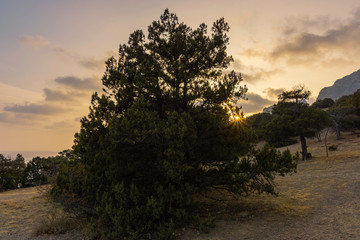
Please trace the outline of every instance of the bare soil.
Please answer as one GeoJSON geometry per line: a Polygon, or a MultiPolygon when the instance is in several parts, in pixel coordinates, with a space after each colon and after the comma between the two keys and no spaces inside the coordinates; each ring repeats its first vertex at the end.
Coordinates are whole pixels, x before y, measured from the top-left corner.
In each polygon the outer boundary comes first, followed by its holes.
{"type": "MultiPolygon", "coordinates": [[[[211,240],[272,239],[280,240],[297,239],[360,239],[360,138],[358,134],[346,133],[343,140],[336,140],[334,135],[329,137],[329,145],[335,144],[339,148],[335,151],[330,151],[327,159],[324,143],[316,140],[308,140],[309,150],[313,157],[306,161],[299,161],[297,173],[291,176],[279,177],[276,181],[279,197],[264,195],[235,199],[231,201],[221,203],[218,208],[216,227],[206,234],[193,229],[186,229],[180,238],[182,240],[211,240]]],[[[43,220],[53,206],[36,188],[28,188],[0,193],[0,240],[33,239],[37,240],[48,239],[60,240],[67,239],[86,239],[79,231],[73,230],[65,234],[36,236],[35,232],[43,220]]],[[[289,147],[292,152],[301,150],[300,144],[296,144],[289,147]]]]}

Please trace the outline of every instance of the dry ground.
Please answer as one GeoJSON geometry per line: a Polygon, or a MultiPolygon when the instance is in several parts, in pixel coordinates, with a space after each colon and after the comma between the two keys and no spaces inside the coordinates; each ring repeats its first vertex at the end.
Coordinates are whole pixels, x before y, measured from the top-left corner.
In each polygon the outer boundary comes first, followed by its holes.
{"type": "Polygon", "coordinates": [[[49,221],[49,213],[55,209],[54,205],[50,203],[44,195],[44,189],[40,189],[36,187],[28,188],[8,191],[0,193],[0,240],[25,240],[29,239],[40,240],[50,239],[57,240],[83,239],[82,234],[75,230],[59,235],[48,235],[36,236],[36,231],[43,225],[43,221],[49,221]]]}
{"type": "MultiPolygon", "coordinates": [[[[338,145],[338,151],[330,151],[327,159],[324,143],[316,140],[308,140],[309,150],[313,156],[310,160],[299,162],[297,173],[291,176],[280,177],[276,180],[279,196],[275,197],[266,195],[240,199],[231,203],[224,204],[224,211],[220,216],[220,220],[216,222],[217,227],[208,234],[202,234],[194,230],[188,232],[180,239],[185,240],[211,240],[270,239],[278,240],[299,239],[360,239],[360,135],[348,133],[344,135],[344,139],[336,141],[335,136],[330,136],[329,143],[338,145]]],[[[298,143],[289,147],[292,152],[300,151],[301,147],[298,143]]]]}
{"type": "MultiPolygon", "coordinates": [[[[324,143],[313,140],[308,140],[309,150],[314,158],[304,162],[299,162],[297,173],[291,176],[279,177],[276,181],[279,193],[278,197],[264,195],[238,199],[221,205],[217,214],[216,228],[210,230],[208,234],[200,233],[195,230],[187,230],[180,240],[222,240],[261,239],[360,239],[360,137],[356,134],[344,134],[345,140],[335,140],[335,136],[331,136],[329,142],[338,145],[338,151],[328,152],[330,157],[326,158],[324,143]]],[[[52,207],[36,188],[28,188],[0,193],[0,240],[5,239],[13,240],[22,239],[83,239],[82,235],[77,231],[73,231],[60,235],[35,236],[35,230],[52,207]]],[[[290,145],[290,151],[300,151],[300,144],[290,145]]]]}

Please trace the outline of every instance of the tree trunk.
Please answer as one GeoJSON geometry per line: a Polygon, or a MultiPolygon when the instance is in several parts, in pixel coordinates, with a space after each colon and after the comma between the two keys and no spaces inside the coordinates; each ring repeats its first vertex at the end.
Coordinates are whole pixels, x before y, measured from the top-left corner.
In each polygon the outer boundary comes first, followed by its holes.
{"type": "Polygon", "coordinates": [[[317,131],[316,133],[315,131],[315,135],[318,140],[318,142],[321,142],[321,131],[317,131]]]}
{"type": "Polygon", "coordinates": [[[302,159],[303,161],[306,160],[307,156],[307,151],[306,138],[304,136],[300,136],[302,150],[301,155],[302,153],[302,159]]]}
{"type": "Polygon", "coordinates": [[[327,129],[324,140],[326,152],[326,157],[328,157],[328,150],[327,141],[327,137],[329,130],[329,128],[327,128],[327,129]]]}
{"type": "Polygon", "coordinates": [[[340,132],[340,128],[338,123],[334,120],[333,121],[333,125],[337,135],[337,140],[342,139],[340,132]]]}

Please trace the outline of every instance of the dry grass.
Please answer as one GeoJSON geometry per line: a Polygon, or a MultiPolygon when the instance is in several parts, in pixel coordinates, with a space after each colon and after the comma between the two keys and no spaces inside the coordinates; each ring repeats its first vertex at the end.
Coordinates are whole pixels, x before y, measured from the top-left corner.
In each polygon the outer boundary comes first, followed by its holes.
{"type": "MultiPolygon", "coordinates": [[[[208,210],[217,216],[217,227],[211,230],[209,234],[201,234],[194,230],[187,230],[183,236],[182,240],[206,240],[271,239],[357,239],[360,234],[360,207],[358,203],[360,188],[360,137],[356,134],[347,133],[343,135],[345,139],[337,141],[333,135],[328,138],[328,145],[334,144],[338,146],[338,150],[329,152],[329,156],[327,159],[324,143],[313,139],[308,140],[309,150],[313,157],[307,161],[300,161],[297,174],[276,179],[277,188],[280,193],[278,197],[264,195],[239,198],[228,197],[230,201],[215,203],[208,203],[208,210]]],[[[46,194],[46,189],[28,188],[0,193],[0,239],[84,239],[83,235],[73,230],[63,235],[41,236],[35,234],[58,234],[77,226],[83,227],[82,223],[75,222],[57,206],[48,201],[46,194]]],[[[292,152],[301,151],[300,143],[288,147],[292,152]]]]}
{"type": "MultiPolygon", "coordinates": [[[[62,234],[80,227],[84,226],[84,224],[74,220],[65,213],[59,205],[55,205],[50,199],[47,193],[49,189],[49,186],[37,187],[14,190],[0,193],[0,239],[48,239],[47,234],[62,234]]],[[[51,236],[51,239],[84,239],[82,234],[74,233],[75,238],[64,235],[51,236]]]]}
{"type": "MultiPolygon", "coordinates": [[[[208,234],[201,234],[195,231],[187,231],[181,239],[186,240],[223,240],[252,239],[357,239],[360,234],[360,207],[358,203],[360,188],[360,140],[359,134],[345,133],[342,140],[337,140],[335,135],[328,136],[328,146],[333,144],[338,146],[337,151],[330,151],[327,158],[324,143],[313,139],[308,139],[308,149],[312,154],[313,158],[299,162],[297,173],[291,176],[279,177],[276,181],[277,189],[279,193],[278,197],[266,195],[253,196],[232,200],[228,202],[218,203],[212,207],[218,216],[217,227],[208,234]]],[[[301,151],[300,143],[288,147],[284,147],[279,150],[288,149],[292,152],[301,151]]]]}

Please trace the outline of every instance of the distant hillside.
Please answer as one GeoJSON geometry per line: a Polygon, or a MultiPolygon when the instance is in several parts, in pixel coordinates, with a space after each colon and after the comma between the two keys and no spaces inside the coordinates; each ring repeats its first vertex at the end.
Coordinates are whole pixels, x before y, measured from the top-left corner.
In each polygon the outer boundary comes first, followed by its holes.
{"type": "Polygon", "coordinates": [[[321,90],[318,96],[317,100],[321,100],[325,98],[331,98],[334,100],[336,100],[341,97],[346,95],[350,95],[357,91],[360,87],[360,70],[357,71],[349,75],[335,81],[335,83],[330,87],[326,87],[321,90]]]}

